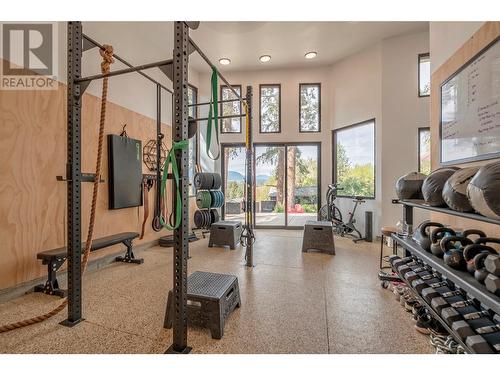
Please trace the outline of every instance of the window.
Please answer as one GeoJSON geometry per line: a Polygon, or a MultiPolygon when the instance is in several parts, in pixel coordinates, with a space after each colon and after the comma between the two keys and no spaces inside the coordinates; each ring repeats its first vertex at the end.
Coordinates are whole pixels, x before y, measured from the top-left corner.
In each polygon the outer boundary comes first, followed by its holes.
{"type": "Polygon", "coordinates": [[[270,85],[260,85],[260,133],[280,133],[281,109],[281,85],[277,84],[270,85]]]}
{"type": "Polygon", "coordinates": [[[430,53],[420,54],[418,57],[418,75],[419,93],[419,97],[425,97],[430,95],[430,53]]]}
{"type": "Polygon", "coordinates": [[[300,98],[300,132],[319,132],[321,128],[321,86],[318,82],[317,84],[299,84],[300,98]]]}
{"type": "Polygon", "coordinates": [[[334,180],[342,190],[338,192],[340,196],[348,197],[359,196],[366,198],[375,198],[375,119],[367,121],[342,128],[333,131],[333,143],[334,147],[333,158],[333,172],[334,180]]]}
{"type": "MultiPolygon", "coordinates": [[[[188,148],[189,162],[188,177],[191,184],[190,189],[190,194],[194,195],[195,191],[193,181],[194,175],[196,172],[197,159],[198,149],[198,134],[195,134],[189,141],[189,150],[188,148]]],[[[189,84],[188,89],[188,104],[197,104],[197,88],[189,84]]],[[[197,107],[193,106],[189,108],[189,116],[195,118],[197,117],[197,107]]]]}
{"type": "MultiPolygon", "coordinates": [[[[221,124],[221,133],[241,133],[241,118],[229,118],[220,120],[221,124]]],[[[220,115],[222,116],[237,115],[242,113],[241,102],[239,101],[232,101],[234,102],[220,103],[220,115]]],[[[235,94],[231,91],[229,87],[225,86],[220,86],[220,100],[225,100],[236,99],[235,94]]],[[[241,85],[232,85],[236,92],[241,96],[241,85]]]]}
{"type": "Polygon", "coordinates": [[[425,174],[429,174],[431,170],[430,159],[430,127],[422,127],[418,129],[418,172],[425,174]]]}

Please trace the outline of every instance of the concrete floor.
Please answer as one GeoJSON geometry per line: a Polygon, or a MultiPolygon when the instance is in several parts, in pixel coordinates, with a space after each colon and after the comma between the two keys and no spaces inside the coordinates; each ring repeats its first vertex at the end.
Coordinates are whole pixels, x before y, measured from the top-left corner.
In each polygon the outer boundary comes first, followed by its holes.
{"type": "MultiPolygon", "coordinates": [[[[192,243],[189,273],[198,270],[235,274],[238,278],[241,292],[242,306],[231,314],[226,324],[224,337],[220,340],[212,340],[208,329],[189,327],[188,342],[194,353],[433,353],[427,337],[416,332],[411,318],[394,299],[392,292],[381,288],[377,279],[378,263],[378,244],[359,243],[355,245],[349,239],[336,238],[336,256],[315,253],[301,254],[302,231],[259,230],[255,250],[256,267],[252,269],[243,266],[243,249],[232,250],[221,248],[207,248],[207,239],[192,243]]],[[[42,323],[0,335],[0,353],[163,353],[172,343],[172,331],[162,328],[167,292],[172,286],[172,249],[156,247],[140,253],[145,260],[144,265],[113,264],[105,268],[90,272],[84,278],[84,321],[72,329],[57,324],[66,317],[64,312],[42,323]]],[[[32,293],[0,305],[0,324],[30,317],[49,310],[60,302],[58,298],[36,293],[32,293]]]]}

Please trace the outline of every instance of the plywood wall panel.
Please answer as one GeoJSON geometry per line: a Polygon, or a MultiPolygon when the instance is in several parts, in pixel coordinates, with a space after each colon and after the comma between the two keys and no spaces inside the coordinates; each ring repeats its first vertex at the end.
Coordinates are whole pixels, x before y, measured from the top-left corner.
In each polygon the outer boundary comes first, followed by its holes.
{"type": "MultiPolygon", "coordinates": [[[[484,48],[500,35],[500,22],[485,22],[483,26],[460,48],[444,63],[432,74],[431,81],[431,165],[433,170],[439,168],[439,146],[440,106],[440,87],[443,82],[484,48]]],[[[500,237],[500,228],[494,224],[483,223],[475,221],[438,213],[432,213],[431,218],[436,221],[449,224],[454,227],[459,228],[476,228],[484,231],[491,236],[495,236],[500,237]]],[[[464,163],[457,166],[461,167],[486,164],[493,160],[470,163],[464,163]]]]}
{"type": "MultiPolygon", "coordinates": [[[[43,276],[46,269],[36,257],[37,252],[66,245],[66,183],[56,181],[56,175],[65,175],[66,151],[66,86],[60,83],[57,91],[0,91],[0,290],[43,276]]],[[[106,139],[103,157],[102,176],[106,183],[100,184],[97,215],[94,236],[98,237],[125,231],[140,231],[144,208],[128,208],[108,211],[108,185],[107,144],[106,139]]],[[[156,121],[112,103],[108,103],[105,134],[119,134],[125,122],[129,137],[142,140],[143,144],[156,137],[156,121]]],[[[82,172],[93,172],[95,168],[99,119],[100,98],[86,94],[83,98],[82,119],[82,172]]],[[[82,239],[86,238],[89,218],[92,189],[92,183],[82,183],[82,239]]],[[[149,204],[150,214],[144,239],[135,244],[147,243],[169,233],[165,230],[154,232],[151,227],[151,219],[154,208],[154,200],[151,192],[149,204]]],[[[91,258],[100,257],[118,250],[122,247],[117,246],[94,253],[91,258]]],[[[165,143],[170,146],[171,128],[163,124],[162,131],[165,135],[165,143]]],[[[147,169],[143,164],[143,173],[151,173],[147,169]]],[[[110,79],[110,89],[114,85],[110,79]]]]}

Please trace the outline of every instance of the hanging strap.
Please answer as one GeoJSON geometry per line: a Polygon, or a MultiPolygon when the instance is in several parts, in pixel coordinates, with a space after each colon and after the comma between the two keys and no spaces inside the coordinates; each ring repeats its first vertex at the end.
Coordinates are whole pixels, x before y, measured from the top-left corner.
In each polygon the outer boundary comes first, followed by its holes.
{"type": "Polygon", "coordinates": [[[220,153],[219,133],[218,126],[218,116],[219,118],[218,109],[218,75],[217,71],[215,67],[212,68],[211,85],[211,97],[207,124],[206,141],[206,152],[209,158],[213,160],[219,159],[220,153]],[[212,134],[212,127],[215,127],[215,132],[217,148],[217,155],[214,157],[211,156],[210,150],[212,134]]]}
{"type": "Polygon", "coordinates": [[[166,186],[169,168],[171,163],[172,169],[172,173],[175,185],[176,185],[176,197],[175,218],[175,222],[172,226],[171,223],[166,223],[162,215],[160,215],[160,222],[162,226],[169,230],[177,229],[180,225],[182,217],[182,206],[181,193],[179,187],[180,175],[175,155],[175,150],[182,150],[187,149],[189,142],[188,140],[182,140],[174,143],[168,154],[164,164],[161,188],[161,195],[165,202],[167,197],[166,186]]]}

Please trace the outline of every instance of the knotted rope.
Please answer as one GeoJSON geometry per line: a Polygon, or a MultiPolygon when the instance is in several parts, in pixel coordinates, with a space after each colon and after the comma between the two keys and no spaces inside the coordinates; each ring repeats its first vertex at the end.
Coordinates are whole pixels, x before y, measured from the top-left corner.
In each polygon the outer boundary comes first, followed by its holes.
{"type": "MultiPolygon", "coordinates": [[[[104,135],[108,86],[108,79],[106,76],[103,80],[100,116],[99,133],[98,148],[96,164],[96,170],[93,185],[93,189],[92,202],[87,240],[85,246],[81,268],[82,275],[85,272],[87,265],[91,247],[95,221],[98,192],[101,169],[102,154],[104,135]]],[[[5,332],[35,324],[46,320],[62,311],[68,305],[68,300],[66,297],[59,305],[48,313],[24,320],[0,326],[0,333],[5,332]]],[[[101,72],[104,74],[110,72],[110,64],[114,63],[113,54],[113,47],[108,45],[104,45],[100,52],[103,61],[101,63],[101,72]]]]}

